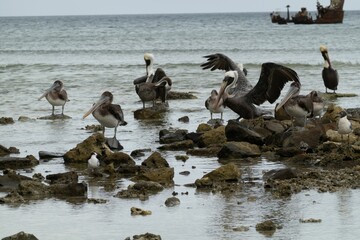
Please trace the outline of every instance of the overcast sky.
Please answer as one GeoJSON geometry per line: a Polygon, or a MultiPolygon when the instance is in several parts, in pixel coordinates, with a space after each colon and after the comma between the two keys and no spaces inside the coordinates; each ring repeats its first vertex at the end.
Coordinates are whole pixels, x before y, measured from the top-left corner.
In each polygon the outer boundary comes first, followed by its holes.
{"type": "MultiPolygon", "coordinates": [[[[270,12],[276,10],[286,11],[286,5],[290,5],[290,11],[298,11],[302,7],[306,7],[310,10],[316,10],[316,0],[0,0],[0,16],[25,16],[58,15],[88,15],[111,14],[140,14],[163,13],[202,13],[225,12],[270,12]]],[[[360,0],[345,0],[344,10],[360,10],[360,0]]],[[[321,4],[325,6],[329,5],[330,0],[319,0],[321,4]]]]}

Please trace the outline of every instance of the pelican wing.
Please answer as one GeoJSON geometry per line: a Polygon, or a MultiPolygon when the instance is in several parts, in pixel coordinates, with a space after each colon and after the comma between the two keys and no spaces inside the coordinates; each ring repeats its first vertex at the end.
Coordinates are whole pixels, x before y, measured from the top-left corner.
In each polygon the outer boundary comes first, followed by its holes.
{"type": "Polygon", "coordinates": [[[152,82],[155,83],[159,81],[164,77],[166,77],[165,71],[161,68],[157,68],[154,75],[152,82]]]}
{"type": "Polygon", "coordinates": [[[219,53],[215,53],[217,54],[213,54],[209,55],[203,57],[206,58],[207,58],[207,62],[201,64],[202,69],[209,69],[212,71],[219,69],[220,70],[230,71],[231,70],[240,72],[240,70],[238,66],[228,57],[226,55],[219,53]]]}
{"type": "Polygon", "coordinates": [[[115,104],[111,104],[109,108],[109,112],[114,116],[115,116],[116,119],[119,120],[119,125],[126,125],[127,123],[124,119],[123,111],[122,110],[120,105],[115,104]]]}
{"type": "Polygon", "coordinates": [[[267,63],[263,63],[261,72],[260,77],[255,87],[250,90],[245,96],[251,102],[257,105],[264,103],[265,101],[269,101],[270,103],[274,103],[280,95],[283,88],[287,81],[291,81],[300,82],[298,75],[295,71],[287,67],[274,63],[269,62],[267,63]]]}
{"type": "Polygon", "coordinates": [[[133,81],[134,86],[135,85],[145,82],[147,79],[147,75],[144,75],[144,76],[137,78],[133,81]]]}

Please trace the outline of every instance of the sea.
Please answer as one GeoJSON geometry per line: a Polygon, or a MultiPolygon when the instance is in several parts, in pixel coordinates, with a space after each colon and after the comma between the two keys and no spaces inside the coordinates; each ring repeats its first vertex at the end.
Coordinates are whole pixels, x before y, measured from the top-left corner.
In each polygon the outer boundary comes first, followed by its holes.
{"type": "MultiPolygon", "coordinates": [[[[110,91],[114,96],[114,103],[121,105],[128,125],[118,127],[117,136],[127,154],[137,149],[149,148],[153,151],[159,151],[159,131],[163,129],[186,129],[190,132],[195,131],[200,123],[206,123],[211,117],[204,104],[212,89],[219,89],[225,72],[204,70],[199,66],[207,60],[203,56],[215,53],[223,53],[247,69],[249,81],[255,86],[259,78],[262,63],[273,62],[290,67],[298,73],[302,84],[301,93],[306,94],[313,90],[325,92],[321,74],[324,62],[319,47],[326,44],[334,68],[338,71],[340,80],[337,93],[356,94],[356,97],[345,97],[329,100],[327,104],[336,104],[346,109],[359,107],[360,97],[360,44],[360,11],[346,11],[343,24],[317,25],[271,24],[270,13],[229,13],[75,16],[0,17],[0,117],[12,117],[15,124],[0,125],[0,144],[6,147],[16,146],[21,153],[13,155],[23,157],[33,154],[37,159],[39,151],[65,153],[92,134],[85,129],[86,125],[99,124],[92,116],[81,118],[104,91],[110,91]],[[134,118],[134,111],[143,107],[134,89],[133,80],[145,74],[144,53],[152,53],[155,57],[154,68],[161,67],[172,80],[172,91],[192,93],[197,99],[169,100],[169,108],[162,118],[157,120],[140,120],[134,118]],[[72,118],[63,120],[43,120],[39,118],[51,115],[51,106],[45,99],[37,100],[56,80],[62,80],[70,100],[65,106],[65,114],[72,118]],[[184,116],[189,116],[189,123],[177,120],[184,116]]],[[[283,167],[282,163],[263,155],[254,161],[240,161],[236,164],[244,171],[242,176],[256,180],[244,183],[244,190],[231,196],[212,192],[201,192],[186,186],[222,164],[215,158],[190,156],[186,162],[176,160],[176,155],[185,155],[185,152],[160,151],[175,170],[175,186],[165,190],[145,201],[136,199],[126,200],[113,197],[117,192],[128,187],[132,182],[128,179],[94,179],[85,174],[80,176],[80,180],[88,183],[88,197],[108,200],[106,204],[81,203],[55,198],[31,201],[21,205],[0,205],[0,239],[21,231],[30,232],[40,239],[121,239],[148,232],[160,235],[164,239],[228,240],[235,239],[356,239],[359,234],[360,211],[358,207],[360,191],[350,189],[333,193],[319,193],[313,190],[300,192],[288,199],[277,199],[263,188],[261,178],[264,171],[283,167]],[[256,232],[256,223],[271,219],[280,226],[271,236],[256,232]],[[179,193],[180,205],[172,208],[165,207],[164,201],[175,191],[179,193]],[[130,210],[133,206],[152,211],[150,216],[130,216],[130,210]],[[321,223],[300,223],[299,219],[321,219],[321,223]],[[190,171],[190,176],[180,175],[181,171],[190,171]]],[[[30,170],[18,170],[21,175],[31,176],[38,173],[44,175],[75,170],[80,172],[85,170],[66,165],[61,157],[50,160],[41,160],[39,165],[30,170]]],[[[227,108],[224,113],[224,122],[238,117],[227,108]]],[[[261,107],[270,110],[274,110],[274,104],[264,103],[261,107]]],[[[143,157],[134,159],[139,165],[150,153],[143,157]]],[[[109,138],[114,134],[111,129],[104,132],[109,138]]],[[[287,91],[288,83],[284,88],[282,95],[287,91]]],[[[60,113],[62,109],[56,108],[56,113],[60,113]]]]}

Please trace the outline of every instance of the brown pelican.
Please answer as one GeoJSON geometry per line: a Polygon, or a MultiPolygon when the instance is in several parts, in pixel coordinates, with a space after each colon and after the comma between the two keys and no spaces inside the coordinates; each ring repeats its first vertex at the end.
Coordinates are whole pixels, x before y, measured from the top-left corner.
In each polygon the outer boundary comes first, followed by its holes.
{"type": "Polygon", "coordinates": [[[336,89],[337,90],[339,79],[337,70],[336,70],[332,67],[330,59],[328,54],[328,50],[326,46],[321,45],[320,47],[320,51],[324,59],[324,67],[322,71],[322,76],[326,90],[326,94],[328,88],[334,91],[333,92],[334,94],[336,89]]]}
{"type": "Polygon", "coordinates": [[[219,103],[218,98],[219,97],[218,93],[215,89],[211,91],[211,95],[205,102],[205,107],[210,111],[211,119],[213,119],[212,115],[214,114],[212,113],[221,113],[221,120],[223,120],[223,116],[224,106],[221,98],[219,103]]]}
{"type": "Polygon", "coordinates": [[[323,100],[319,94],[318,92],[313,90],[306,96],[313,100],[313,111],[311,116],[309,116],[315,118],[317,117],[321,118],[325,104],[323,100]]]}
{"type": "Polygon", "coordinates": [[[299,95],[301,85],[299,81],[294,81],[290,86],[289,90],[280,103],[276,106],[275,111],[277,111],[283,106],[288,115],[294,119],[303,119],[304,121],[304,127],[306,123],[306,118],[313,115],[313,101],[311,97],[315,95],[310,95],[310,94],[306,96],[302,95],[299,95]]]}
{"type": "MultiPolygon", "coordinates": [[[[230,88],[241,89],[239,85],[239,80],[243,83],[245,78],[239,79],[238,74],[238,70],[226,72],[223,82],[219,91],[219,98],[218,106],[222,97],[225,106],[230,108],[233,111],[239,114],[239,118],[252,119],[268,113],[255,107],[254,104],[258,106],[266,101],[274,103],[279,96],[284,86],[287,81],[293,81],[298,82],[299,80],[297,73],[293,70],[284,66],[273,63],[263,63],[260,77],[256,85],[250,90],[246,92],[238,90],[229,95],[230,88]]],[[[244,77],[243,73],[240,74],[244,77]]]]}
{"type": "Polygon", "coordinates": [[[68,98],[66,90],[64,88],[63,82],[59,80],[56,80],[50,88],[45,91],[45,93],[37,100],[41,100],[44,96],[46,98],[48,102],[52,105],[52,115],[54,115],[54,110],[55,106],[62,106],[62,115],[64,115],[64,106],[68,100],[68,98]]]}
{"type": "Polygon", "coordinates": [[[165,103],[167,94],[171,89],[172,83],[171,78],[167,77],[164,70],[158,67],[154,72],[153,66],[154,58],[153,54],[145,53],[144,58],[146,66],[146,75],[138,78],[133,81],[135,88],[136,92],[139,96],[143,103],[143,108],[145,108],[145,101],[153,101],[153,106],[156,99],[160,98],[163,103],[165,103]],[[167,81],[160,84],[156,84],[163,80],[167,81]],[[154,91],[155,90],[156,95],[153,95],[154,91]],[[155,84],[155,88],[153,84],[155,84]]]}
{"type": "Polygon", "coordinates": [[[124,120],[124,116],[120,105],[112,104],[113,99],[113,95],[109,91],[105,91],[101,96],[99,100],[91,107],[89,111],[84,114],[83,119],[85,119],[88,115],[92,114],[97,121],[103,126],[103,134],[105,138],[105,128],[115,128],[114,133],[114,137],[106,140],[110,148],[117,149],[121,150],[123,148],[117,140],[116,135],[118,125],[124,126],[128,123],[124,120]]]}
{"type": "Polygon", "coordinates": [[[352,131],[352,126],[351,122],[347,119],[347,113],[345,111],[341,111],[340,114],[340,118],[337,125],[338,130],[337,130],[340,135],[341,133],[341,140],[343,140],[343,135],[346,134],[348,135],[348,143],[350,140],[350,136],[349,136],[352,131]]]}

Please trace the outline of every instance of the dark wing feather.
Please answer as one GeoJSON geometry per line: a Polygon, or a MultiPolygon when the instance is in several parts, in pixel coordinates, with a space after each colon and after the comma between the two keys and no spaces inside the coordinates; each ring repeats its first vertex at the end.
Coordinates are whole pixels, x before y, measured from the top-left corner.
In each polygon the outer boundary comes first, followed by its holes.
{"type": "Polygon", "coordinates": [[[248,92],[245,96],[251,102],[257,105],[264,103],[265,101],[269,101],[270,103],[274,103],[280,95],[283,88],[287,81],[291,81],[300,82],[298,75],[295,71],[287,67],[278,64],[272,63],[263,63],[260,77],[257,83],[253,89],[248,92]]]}
{"type": "Polygon", "coordinates": [[[155,83],[159,81],[164,77],[166,77],[166,73],[165,72],[162,68],[157,68],[154,75],[152,82],[155,83]]]}
{"type": "Polygon", "coordinates": [[[133,82],[134,85],[142,83],[146,81],[147,77],[147,75],[140,77],[135,79],[133,82]]]}
{"type": "Polygon", "coordinates": [[[63,90],[59,92],[59,98],[65,101],[68,101],[68,96],[66,90],[63,90]]]}
{"type": "Polygon", "coordinates": [[[212,71],[219,69],[219,70],[223,70],[228,71],[233,70],[240,71],[239,67],[228,57],[226,55],[219,53],[215,53],[217,54],[213,54],[209,55],[203,57],[206,58],[207,58],[207,62],[201,64],[202,69],[209,69],[212,71]]]}
{"type": "Polygon", "coordinates": [[[120,105],[115,104],[111,104],[109,108],[109,112],[114,116],[115,116],[116,119],[119,120],[119,125],[126,125],[127,123],[124,119],[123,111],[122,110],[120,105]]]}

